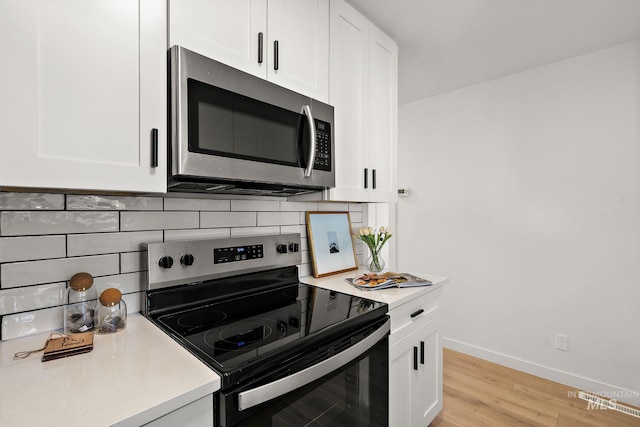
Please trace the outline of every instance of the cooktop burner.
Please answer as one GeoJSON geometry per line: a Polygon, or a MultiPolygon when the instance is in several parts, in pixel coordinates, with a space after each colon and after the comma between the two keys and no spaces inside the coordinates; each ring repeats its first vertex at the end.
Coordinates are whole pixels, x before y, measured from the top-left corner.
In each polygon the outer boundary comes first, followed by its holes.
{"type": "Polygon", "coordinates": [[[190,328],[199,327],[203,325],[215,325],[225,320],[227,316],[225,312],[213,309],[204,309],[197,311],[192,311],[185,314],[176,319],[178,325],[185,328],[190,328]]]}

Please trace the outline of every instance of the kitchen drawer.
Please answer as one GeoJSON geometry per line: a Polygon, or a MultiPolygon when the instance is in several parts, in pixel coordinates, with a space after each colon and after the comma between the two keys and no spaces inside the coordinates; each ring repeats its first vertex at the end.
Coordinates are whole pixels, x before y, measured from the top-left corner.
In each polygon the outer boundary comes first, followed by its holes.
{"type": "Polygon", "coordinates": [[[441,310],[440,303],[441,305],[442,288],[440,288],[422,295],[413,300],[399,306],[393,309],[389,312],[391,319],[391,336],[392,342],[400,339],[439,315],[441,310]]]}

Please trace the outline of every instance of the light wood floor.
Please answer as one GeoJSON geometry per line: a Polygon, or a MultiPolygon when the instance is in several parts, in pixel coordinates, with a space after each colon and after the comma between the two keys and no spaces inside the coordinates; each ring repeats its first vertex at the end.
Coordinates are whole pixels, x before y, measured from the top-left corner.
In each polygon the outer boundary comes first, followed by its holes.
{"type": "Polygon", "coordinates": [[[578,391],[572,388],[448,349],[444,349],[444,398],[443,409],[429,427],[532,426],[545,426],[564,427],[568,426],[603,427],[615,427],[640,426],[640,419],[613,410],[595,409],[587,409],[587,402],[577,397],[570,397],[570,392],[578,391]]]}

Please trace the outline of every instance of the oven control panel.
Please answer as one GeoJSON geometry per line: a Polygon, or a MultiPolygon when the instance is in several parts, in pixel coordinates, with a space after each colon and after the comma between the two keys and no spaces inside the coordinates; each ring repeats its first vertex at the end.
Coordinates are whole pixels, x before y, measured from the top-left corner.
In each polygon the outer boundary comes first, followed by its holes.
{"type": "Polygon", "coordinates": [[[242,261],[260,258],[263,258],[264,251],[264,247],[261,243],[257,245],[235,246],[222,248],[214,248],[214,264],[242,261]]]}
{"type": "Polygon", "coordinates": [[[254,236],[246,236],[223,238],[174,241],[146,244],[149,290],[197,282],[210,279],[262,270],[298,265],[302,263],[300,249],[301,239],[300,234],[293,234],[254,236]]]}

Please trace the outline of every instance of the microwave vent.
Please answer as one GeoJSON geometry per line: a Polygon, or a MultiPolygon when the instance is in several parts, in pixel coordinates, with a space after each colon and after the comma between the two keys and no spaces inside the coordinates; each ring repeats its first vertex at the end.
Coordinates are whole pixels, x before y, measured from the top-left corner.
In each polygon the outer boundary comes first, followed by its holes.
{"type": "Polygon", "coordinates": [[[216,194],[242,195],[255,196],[274,196],[285,197],[311,193],[322,190],[316,188],[287,186],[278,184],[237,181],[229,182],[207,181],[199,182],[195,180],[183,181],[177,181],[173,180],[168,183],[168,191],[173,192],[199,193],[216,194]]]}

